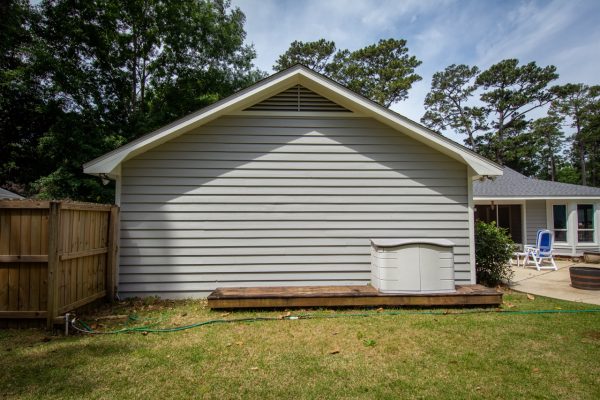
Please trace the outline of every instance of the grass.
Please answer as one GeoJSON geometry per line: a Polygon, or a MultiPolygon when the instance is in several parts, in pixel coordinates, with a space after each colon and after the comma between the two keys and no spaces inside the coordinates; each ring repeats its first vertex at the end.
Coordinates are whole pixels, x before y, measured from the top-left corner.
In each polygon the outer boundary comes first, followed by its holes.
{"type": "MultiPolygon", "coordinates": [[[[51,336],[39,330],[0,331],[0,398],[70,398],[103,399],[126,398],[242,398],[247,399],[384,398],[525,398],[600,399],[600,313],[556,314],[515,314],[481,313],[436,315],[410,314],[391,315],[373,310],[309,310],[301,313],[319,317],[367,312],[374,316],[265,321],[210,325],[173,333],[135,333],[112,335],[51,336]]],[[[99,331],[148,324],[160,327],[176,326],[213,319],[229,319],[260,316],[277,317],[286,312],[235,312],[228,314],[207,310],[204,301],[162,302],[149,300],[121,304],[98,313],[129,314],[139,317],[137,321],[111,321],[96,327],[99,331]]],[[[522,294],[505,294],[505,307],[511,310],[568,309],[595,308],[587,305],[537,297],[532,301],[522,294]]]]}

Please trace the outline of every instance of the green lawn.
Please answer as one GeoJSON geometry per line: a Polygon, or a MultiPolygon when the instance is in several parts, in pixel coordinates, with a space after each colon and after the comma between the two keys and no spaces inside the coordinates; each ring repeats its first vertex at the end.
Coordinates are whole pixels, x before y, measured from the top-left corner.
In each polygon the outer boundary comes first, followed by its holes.
{"type": "MultiPolygon", "coordinates": [[[[223,398],[276,399],[383,398],[523,398],[600,399],[600,313],[554,314],[516,314],[482,313],[436,315],[410,314],[391,315],[373,310],[311,310],[290,312],[321,316],[367,312],[373,316],[248,322],[209,325],[172,333],[135,333],[111,335],[48,336],[43,330],[0,331],[0,398],[83,398],[87,399],[140,398],[223,398]]],[[[152,302],[119,305],[100,313],[131,314],[138,318],[127,325],[155,324],[159,328],[216,319],[229,319],[258,316],[277,317],[285,312],[235,312],[227,314],[207,310],[204,301],[152,302]]],[[[536,297],[533,301],[521,294],[505,295],[505,310],[575,309],[594,308],[586,305],[536,297]]],[[[98,330],[121,329],[126,323],[114,321],[109,325],[99,325],[98,330]]]]}

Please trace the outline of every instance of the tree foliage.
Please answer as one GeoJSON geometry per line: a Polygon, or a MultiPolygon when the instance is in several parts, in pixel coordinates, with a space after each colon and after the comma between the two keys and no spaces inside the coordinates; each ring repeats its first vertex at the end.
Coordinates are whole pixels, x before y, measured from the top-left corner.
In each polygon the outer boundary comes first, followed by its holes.
{"type": "Polygon", "coordinates": [[[565,141],[563,132],[560,125],[560,119],[554,115],[550,115],[533,121],[530,126],[530,131],[525,135],[533,138],[539,155],[539,163],[540,169],[535,175],[546,180],[556,181],[558,177],[558,170],[560,162],[562,149],[565,141]]]}
{"type": "Polygon", "coordinates": [[[401,39],[383,39],[379,42],[354,51],[345,49],[336,51],[335,42],[323,39],[312,42],[292,42],[287,51],[280,56],[274,66],[274,70],[281,70],[292,66],[298,63],[305,65],[328,76],[352,90],[378,103],[387,107],[396,102],[406,99],[412,84],[422,79],[414,71],[422,63],[413,56],[409,55],[406,41],[401,39]]]}
{"type": "Polygon", "coordinates": [[[476,272],[477,282],[490,286],[495,286],[504,282],[509,282],[513,274],[510,264],[515,245],[505,229],[496,226],[495,222],[487,223],[477,220],[475,226],[475,246],[476,272]]]}
{"type": "Polygon", "coordinates": [[[550,108],[551,113],[570,125],[573,130],[572,138],[573,144],[572,154],[577,160],[582,185],[586,185],[588,181],[588,172],[592,173],[596,186],[600,183],[596,178],[597,170],[588,171],[587,164],[591,162],[595,167],[598,157],[598,139],[600,139],[600,128],[596,122],[600,105],[600,86],[591,86],[580,84],[567,84],[553,88],[555,96],[550,108]],[[593,161],[588,159],[592,157],[593,161]]]}
{"type": "Polygon", "coordinates": [[[476,132],[487,129],[486,118],[488,114],[487,110],[482,107],[469,106],[468,102],[479,86],[473,81],[479,73],[479,67],[470,67],[464,64],[458,65],[452,64],[443,71],[434,73],[430,90],[425,99],[425,106],[426,112],[420,121],[433,130],[440,131],[451,129],[459,133],[467,135],[467,141],[472,150],[477,150],[475,139],[476,132]]]}
{"type": "Polygon", "coordinates": [[[99,180],[82,173],[81,164],[140,135],[226,96],[264,76],[252,64],[255,54],[253,48],[244,44],[244,14],[237,8],[231,8],[228,1],[189,0],[176,1],[136,0],[125,2],[114,0],[91,0],[83,2],[67,0],[45,0],[33,8],[23,1],[9,2],[1,11],[11,16],[1,28],[9,39],[5,55],[13,57],[13,63],[2,62],[0,90],[7,91],[0,104],[0,116],[2,124],[2,174],[0,184],[6,186],[11,184],[42,197],[69,198],[96,201],[110,201],[113,195],[99,184],[99,180]],[[27,121],[32,112],[36,125],[29,127],[27,121]],[[27,174],[28,165],[36,166],[27,174]],[[27,127],[20,130],[11,127],[27,127]]]}
{"type": "Polygon", "coordinates": [[[580,84],[568,84],[561,86],[549,86],[558,76],[555,66],[540,67],[534,62],[521,65],[515,58],[498,62],[481,73],[478,68],[465,65],[450,65],[443,71],[434,73],[431,90],[425,100],[426,112],[421,121],[432,129],[440,131],[452,130],[467,135],[466,143],[473,149],[485,156],[529,176],[573,183],[578,175],[585,185],[585,178],[594,176],[594,184],[598,185],[597,168],[588,172],[585,167],[600,166],[600,157],[597,152],[599,131],[593,122],[598,100],[599,89],[580,84]],[[566,137],[564,126],[570,126],[573,130],[571,137],[566,137]],[[532,115],[540,116],[545,110],[547,115],[532,119],[532,115]]]}
{"type": "Polygon", "coordinates": [[[508,155],[503,145],[507,136],[518,136],[527,126],[526,114],[549,103],[553,97],[547,85],[558,77],[555,66],[540,67],[534,62],[519,66],[519,61],[515,59],[507,59],[493,65],[478,76],[476,82],[483,90],[480,99],[492,115],[491,126],[493,132],[487,146],[493,155],[492,159],[503,164],[508,155]]]}
{"type": "Polygon", "coordinates": [[[331,70],[331,75],[333,79],[343,84],[352,90],[374,101],[387,107],[396,102],[406,99],[412,84],[423,79],[413,71],[422,63],[413,56],[409,55],[405,40],[387,39],[351,52],[347,50],[336,53],[331,70]]]}
{"type": "Polygon", "coordinates": [[[36,41],[33,36],[32,29],[38,22],[38,16],[27,0],[12,0],[0,3],[0,74],[0,184],[15,191],[22,191],[23,187],[19,183],[32,181],[38,177],[37,172],[43,165],[43,160],[38,160],[36,148],[39,139],[52,123],[54,118],[51,111],[55,105],[46,100],[46,94],[36,75],[36,69],[28,59],[36,46],[36,41]]]}
{"type": "Polygon", "coordinates": [[[316,40],[318,41],[309,42],[295,41],[290,44],[288,50],[279,56],[276,62],[273,66],[273,70],[280,71],[289,68],[297,64],[301,64],[310,68],[320,73],[327,73],[326,69],[330,62],[336,51],[336,46],[334,42],[323,39],[316,40]]]}

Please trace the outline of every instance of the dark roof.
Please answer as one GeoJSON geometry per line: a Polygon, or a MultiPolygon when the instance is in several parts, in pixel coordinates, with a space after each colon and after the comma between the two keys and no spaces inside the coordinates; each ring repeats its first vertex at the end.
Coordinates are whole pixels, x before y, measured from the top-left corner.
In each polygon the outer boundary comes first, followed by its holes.
{"type": "Polygon", "coordinates": [[[503,167],[503,176],[501,176],[483,181],[475,181],[473,187],[473,194],[474,198],[482,197],[489,198],[521,198],[538,197],[547,198],[558,197],[562,198],[569,197],[600,197],[600,188],[571,184],[548,181],[527,177],[507,167],[503,167]]]}
{"type": "Polygon", "coordinates": [[[23,197],[17,194],[11,192],[7,190],[0,188],[0,199],[23,199],[23,197]]]}

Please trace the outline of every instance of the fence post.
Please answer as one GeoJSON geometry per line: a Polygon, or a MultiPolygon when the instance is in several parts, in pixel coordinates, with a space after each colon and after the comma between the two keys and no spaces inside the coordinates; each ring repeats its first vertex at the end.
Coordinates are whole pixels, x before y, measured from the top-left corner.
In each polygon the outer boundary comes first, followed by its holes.
{"type": "Polygon", "coordinates": [[[114,205],[110,208],[109,219],[108,246],[106,276],[106,292],[108,301],[113,302],[115,297],[116,275],[116,271],[118,251],[119,231],[119,215],[120,211],[118,206],[114,205]]]}
{"type": "Polygon", "coordinates": [[[61,202],[50,201],[49,206],[48,235],[48,266],[47,289],[47,329],[53,329],[54,319],[58,315],[59,301],[59,283],[58,278],[59,262],[60,230],[59,231],[60,222],[61,202]]]}

